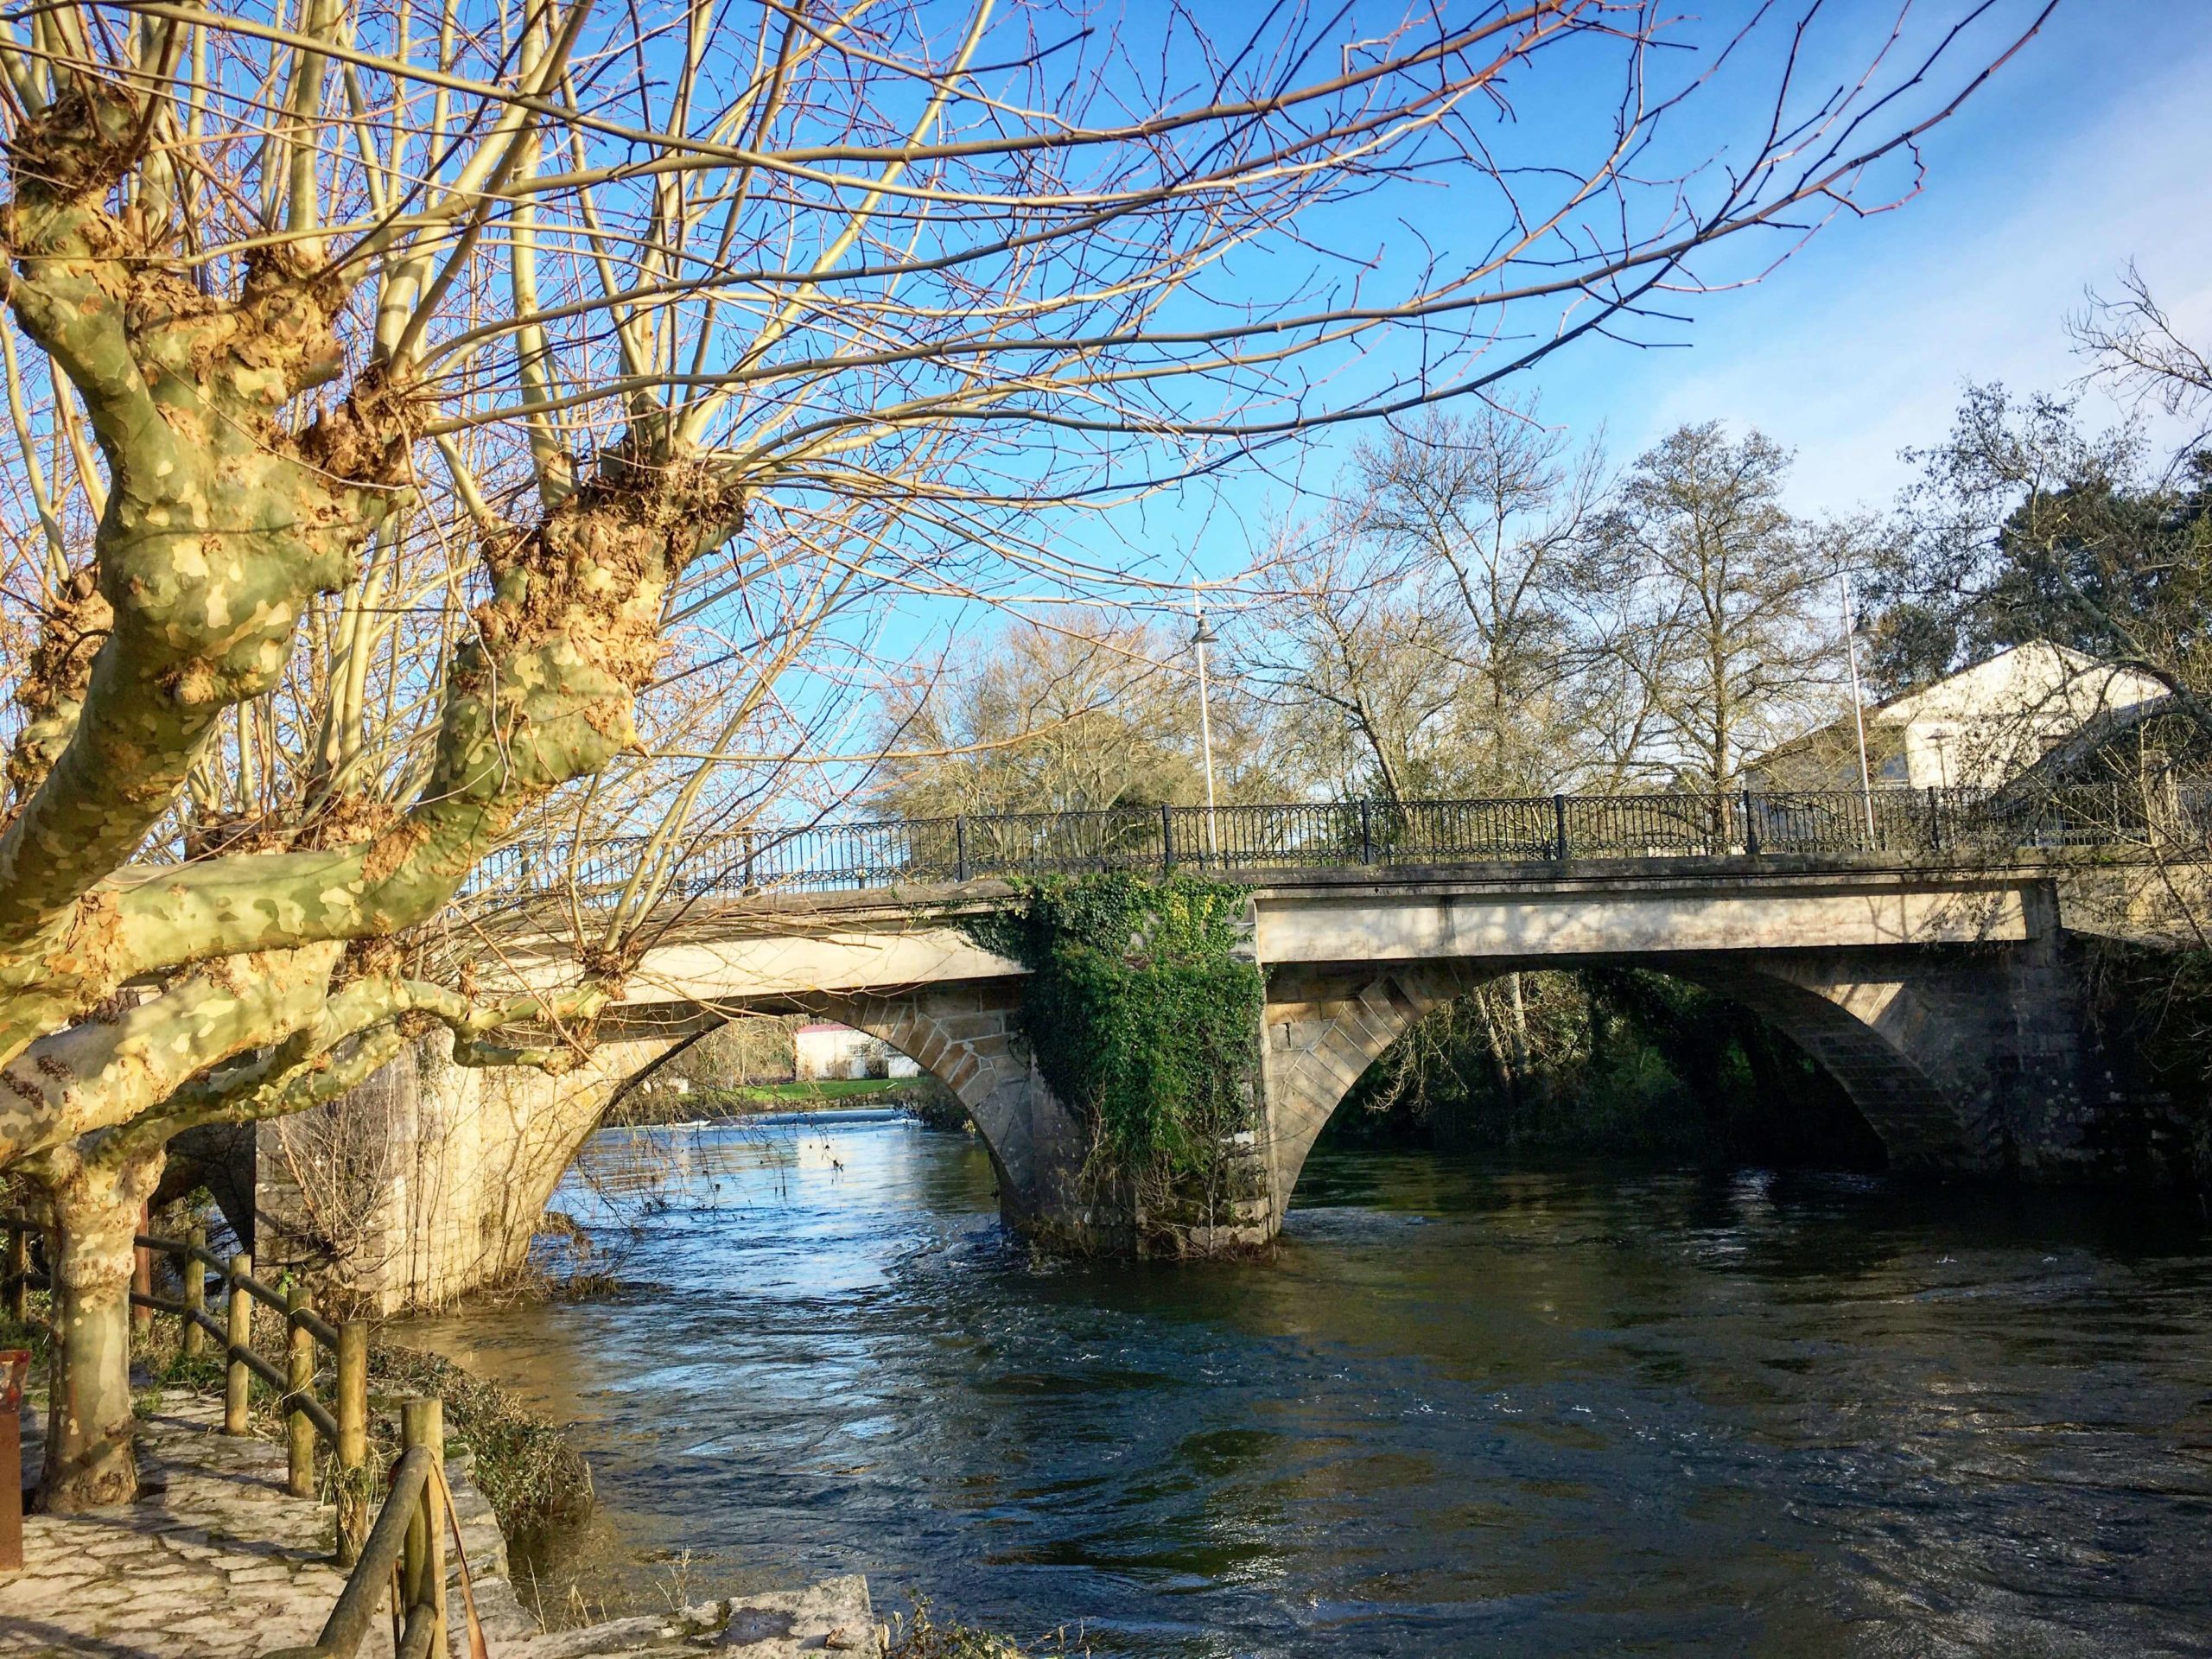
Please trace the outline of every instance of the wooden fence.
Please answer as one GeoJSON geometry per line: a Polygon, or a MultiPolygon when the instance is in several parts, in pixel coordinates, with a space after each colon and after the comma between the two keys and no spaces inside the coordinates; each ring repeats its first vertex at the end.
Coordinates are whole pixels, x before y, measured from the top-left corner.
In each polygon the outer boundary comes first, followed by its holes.
{"type": "MultiPolygon", "coordinates": [[[[330,1448],[338,1512],[336,1560],[350,1574],[315,1645],[270,1655],[267,1659],[353,1659],[389,1591],[394,1649],[402,1659],[419,1659],[442,1649],[446,1621],[445,1541],[453,1510],[443,1472],[443,1408],[435,1395],[402,1402],[402,1454],[385,1477],[385,1501],[370,1520],[368,1325],[357,1320],[334,1325],[316,1313],[306,1292],[296,1286],[281,1291],[254,1278],[250,1255],[219,1256],[208,1249],[201,1229],[181,1240],[137,1234],[142,1267],[130,1300],[142,1319],[166,1314],[181,1321],[181,1347],[188,1357],[219,1353],[225,1363],[224,1433],[247,1434],[251,1379],[257,1377],[277,1393],[287,1450],[287,1487],[294,1497],[315,1497],[316,1443],[330,1448]],[[281,1368],[253,1346],[257,1306],[280,1316],[284,1363],[281,1368]],[[177,1301],[154,1295],[143,1266],[157,1255],[176,1262],[183,1292],[177,1301]],[[319,1352],[331,1356],[334,1382],[328,1404],[318,1396],[319,1352]]],[[[51,1285],[32,1269],[31,1239],[51,1230],[19,1213],[6,1217],[5,1271],[0,1274],[0,1302],[19,1323],[29,1324],[29,1293],[51,1285]]]]}

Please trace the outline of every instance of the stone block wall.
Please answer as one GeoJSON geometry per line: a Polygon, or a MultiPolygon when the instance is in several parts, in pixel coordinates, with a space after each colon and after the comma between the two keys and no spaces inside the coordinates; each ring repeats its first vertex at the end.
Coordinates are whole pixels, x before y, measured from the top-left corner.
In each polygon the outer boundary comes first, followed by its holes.
{"type": "Polygon", "coordinates": [[[325,1305],[379,1313],[437,1306],[511,1277],[524,1266],[548,1199],[619,1086],[674,1046],[670,1039],[602,1044],[587,1065],[558,1078],[525,1069],[474,1069],[453,1063],[450,1034],[440,1030],[424,1038],[359,1089],[323,1109],[257,1126],[257,1261],[305,1272],[325,1305]]]}

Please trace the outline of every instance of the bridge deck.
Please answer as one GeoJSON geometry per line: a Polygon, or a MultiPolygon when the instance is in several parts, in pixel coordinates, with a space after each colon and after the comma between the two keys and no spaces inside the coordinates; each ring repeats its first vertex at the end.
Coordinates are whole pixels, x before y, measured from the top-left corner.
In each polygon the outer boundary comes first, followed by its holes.
{"type": "MultiPolygon", "coordinates": [[[[1755,950],[2010,943],[2039,933],[2052,920],[2035,895],[2050,886],[2047,865],[2021,860],[2005,869],[1861,857],[1577,861],[1558,865],[1251,872],[1255,954],[1269,967],[1462,958],[1521,961],[1755,950]]],[[[1003,906],[1018,888],[994,880],[831,893],[768,895],[690,906],[667,918],[630,979],[625,999],[632,1007],[690,1002],[738,1004],[1020,976],[1023,969],[973,943],[961,921],[1003,906]]],[[[519,912],[506,953],[516,964],[536,958],[557,973],[569,957],[565,941],[538,932],[519,912]]]]}

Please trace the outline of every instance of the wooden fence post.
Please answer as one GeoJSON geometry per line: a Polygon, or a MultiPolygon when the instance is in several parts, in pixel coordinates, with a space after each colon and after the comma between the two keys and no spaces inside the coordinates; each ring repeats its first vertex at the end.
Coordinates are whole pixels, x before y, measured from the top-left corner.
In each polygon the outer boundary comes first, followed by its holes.
{"type": "Polygon", "coordinates": [[[206,1267],[196,1254],[206,1247],[206,1231],[204,1224],[194,1223],[187,1233],[188,1251],[181,1265],[183,1305],[187,1310],[181,1340],[183,1352],[188,1357],[200,1357],[206,1350],[206,1333],[194,1316],[205,1313],[206,1267]]]}
{"type": "Polygon", "coordinates": [[[288,1457],[288,1491],[293,1497],[313,1497],[315,1491],[314,1469],[316,1430],[302,1407],[312,1397],[315,1362],[314,1338],[298,1317],[312,1311],[312,1301],[304,1287],[295,1282],[287,1290],[287,1374],[286,1433],[288,1457]]]}
{"type": "MultiPolygon", "coordinates": [[[[136,1296],[151,1299],[153,1292],[153,1250],[145,1245],[134,1245],[132,1288],[136,1296]]],[[[135,1300],[130,1307],[133,1343],[142,1343],[151,1329],[154,1309],[135,1300]]],[[[142,1205],[137,1231],[143,1236],[151,1232],[150,1200],[142,1205]]]]}
{"type": "MultiPolygon", "coordinates": [[[[427,1482],[414,1519],[410,1522],[404,1558],[403,1586],[410,1606],[429,1603],[435,1609],[434,1629],[440,1632],[438,1645],[442,1646],[446,1621],[445,1566],[444,1560],[445,1522],[439,1478],[427,1482]]],[[[404,1401],[402,1408],[403,1449],[420,1445],[429,1450],[435,1467],[442,1476],[444,1456],[442,1402],[436,1395],[404,1401]]]]}
{"type": "Polygon", "coordinates": [[[22,1389],[32,1354],[29,1349],[0,1349],[0,1573],[12,1573],[23,1568],[22,1538],[22,1492],[20,1420],[22,1389]]]}
{"type": "Polygon", "coordinates": [[[367,1479],[367,1326],[360,1321],[350,1320],[340,1325],[336,1366],[335,1413],[338,1427],[336,1453],[339,1479],[337,1560],[341,1567],[353,1566],[370,1524],[367,1479]]]}
{"type": "MultiPolygon", "coordinates": [[[[240,1281],[252,1275],[251,1255],[239,1253],[231,1257],[227,1325],[228,1347],[236,1351],[251,1348],[252,1300],[240,1281]]],[[[251,1373],[244,1362],[233,1353],[229,1358],[226,1379],[225,1433],[241,1437],[248,1433],[249,1390],[251,1373]]]]}
{"type": "MultiPolygon", "coordinates": [[[[409,1520],[402,1551],[400,1580],[393,1617],[396,1650],[408,1611],[423,1600],[424,1567],[429,1535],[425,1524],[425,1499],[419,1500],[409,1520]]],[[[401,1402],[401,1436],[403,1454],[421,1443],[424,1429],[421,1399],[410,1399],[401,1402]]]]}
{"type": "Polygon", "coordinates": [[[7,1306],[10,1317],[18,1324],[29,1323],[29,1229],[26,1219],[19,1214],[10,1218],[7,1254],[8,1295],[7,1306]]]}

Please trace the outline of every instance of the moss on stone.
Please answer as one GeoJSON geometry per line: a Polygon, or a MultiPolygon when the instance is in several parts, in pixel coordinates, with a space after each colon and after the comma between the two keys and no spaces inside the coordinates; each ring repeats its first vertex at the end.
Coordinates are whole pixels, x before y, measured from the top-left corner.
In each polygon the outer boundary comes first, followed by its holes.
{"type": "Polygon", "coordinates": [[[1093,1128],[1092,1177],[1128,1185],[1147,1217],[1172,1224],[1214,1223],[1245,1193],[1235,1138],[1254,1122],[1264,981],[1243,937],[1249,889],[1182,873],[1157,882],[1122,872],[1043,882],[1026,891],[1019,908],[963,924],[978,944],[1023,963],[1030,971],[1019,1024],[1046,1084],[1093,1128]]]}

